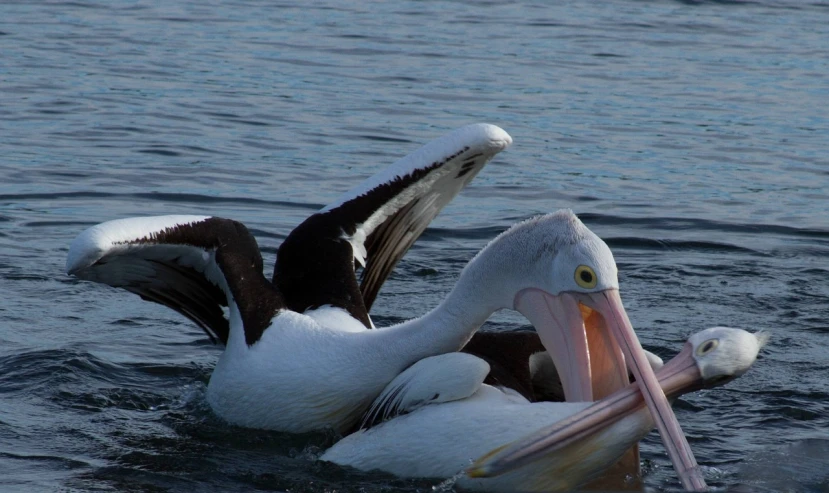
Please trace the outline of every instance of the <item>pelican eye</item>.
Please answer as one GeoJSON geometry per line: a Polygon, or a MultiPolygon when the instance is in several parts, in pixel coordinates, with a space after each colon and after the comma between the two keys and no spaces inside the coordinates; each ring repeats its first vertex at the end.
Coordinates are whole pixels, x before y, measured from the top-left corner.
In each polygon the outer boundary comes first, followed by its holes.
{"type": "Polygon", "coordinates": [[[719,339],[710,339],[701,344],[696,350],[697,356],[702,356],[710,352],[716,348],[719,343],[719,339]]]}
{"type": "Polygon", "coordinates": [[[574,277],[577,284],[581,287],[587,289],[591,289],[595,287],[597,283],[597,277],[593,269],[586,265],[581,265],[576,268],[574,277]]]}

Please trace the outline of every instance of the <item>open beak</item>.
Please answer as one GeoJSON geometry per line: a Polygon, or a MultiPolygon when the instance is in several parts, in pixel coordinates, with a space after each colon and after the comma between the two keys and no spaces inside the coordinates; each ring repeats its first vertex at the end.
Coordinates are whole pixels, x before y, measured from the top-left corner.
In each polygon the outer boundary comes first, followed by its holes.
{"type": "MultiPolygon", "coordinates": [[[[553,360],[560,378],[566,402],[587,402],[600,399],[629,383],[625,360],[619,344],[614,337],[619,331],[610,331],[605,320],[617,320],[604,315],[611,313],[613,305],[605,301],[603,294],[562,293],[558,295],[551,295],[539,289],[527,289],[520,292],[515,299],[515,309],[527,317],[536,329],[542,342],[553,360]]],[[[625,313],[617,293],[615,298],[619,310],[625,313]]]]}
{"type": "MultiPolygon", "coordinates": [[[[534,433],[530,436],[500,448],[475,462],[466,472],[471,477],[488,477],[501,474],[530,463],[571,444],[585,439],[606,427],[640,409],[645,405],[645,399],[638,385],[631,384],[578,413],[534,433]]],[[[657,372],[658,382],[665,394],[676,396],[705,387],[702,376],[693,358],[691,345],[686,343],[682,351],[657,372]]]]}
{"type": "Polygon", "coordinates": [[[703,490],[706,486],[689,445],[648,361],[623,307],[618,290],[612,289],[594,293],[564,292],[554,296],[542,290],[532,288],[523,290],[516,295],[514,307],[531,321],[555,364],[568,402],[598,400],[628,385],[628,369],[632,373],[644,396],[645,401],[653,416],[670,458],[685,489],[703,490]]]}

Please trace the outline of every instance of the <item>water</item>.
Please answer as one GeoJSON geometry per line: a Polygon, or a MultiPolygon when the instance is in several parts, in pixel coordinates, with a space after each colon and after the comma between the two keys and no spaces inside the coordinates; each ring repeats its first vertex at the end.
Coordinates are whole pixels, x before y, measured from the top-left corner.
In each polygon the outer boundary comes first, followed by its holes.
{"type": "MultiPolygon", "coordinates": [[[[394,272],[376,303],[375,319],[380,325],[421,314],[443,297],[461,268],[488,240],[519,219],[568,206],[611,245],[621,271],[622,296],[645,347],[669,358],[690,333],[715,324],[772,330],[774,338],[750,373],[725,388],[687,396],[675,408],[711,486],[766,491],[826,491],[829,444],[829,288],[827,284],[829,244],[829,161],[826,157],[829,60],[829,4],[822,2],[583,2],[329,2],[180,1],[160,3],[141,1],[5,2],[0,7],[0,355],[0,491],[122,491],[426,491],[441,481],[401,481],[382,474],[361,474],[313,461],[336,438],[323,434],[300,437],[229,427],[213,416],[204,401],[204,388],[220,352],[197,328],[176,314],[124,292],[68,278],[62,271],[68,244],[83,228],[105,220],[138,215],[197,212],[244,221],[260,240],[269,272],[277,246],[294,225],[356,182],[452,128],[481,120],[500,125],[516,139],[439,217],[394,272]]],[[[642,445],[648,488],[674,490],[679,485],[654,433],[642,445]]],[[[526,325],[517,315],[499,314],[486,329],[503,330],[526,325]]]]}

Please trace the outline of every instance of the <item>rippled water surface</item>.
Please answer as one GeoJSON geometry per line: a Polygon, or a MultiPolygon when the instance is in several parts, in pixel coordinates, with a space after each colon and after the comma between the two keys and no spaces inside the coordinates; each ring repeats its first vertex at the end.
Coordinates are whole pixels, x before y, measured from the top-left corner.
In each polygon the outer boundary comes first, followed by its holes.
{"type": "MultiPolygon", "coordinates": [[[[232,428],[212,415],[204,400],[205,385],[220,353],[198,328],[173,312],[118,290],[66,277],[63,269],[68,244],[82,229],[105,220],[139,215],[193,213],[232,217],[249,225],[261,243],[269,272],[277,246],[295,224],[354,184],[426,142],[458,126],[483,120],[504,127],[515,139],[437,219],[388,280],[376,306],[375,321],[384,324],[424,313],[448,292],[459,270],[488,240],[519,219],[569,206],[612,247],[619,265],[623,298],[644,346],[668,358],[691,333],[714,324],[771,330],[774,337],[751,372],[724,388],[686,396],[675,407],[711,486],[776,491],[825,491],[829,482],[829,198],[829,49],[829,5],[824,2],[681,2],[639,1],[389,2],[117,1],[3,1],[0,9],[0,491],[149,491],[427,491],[436,481],[414,482],[345,470],[313,460],[335,437],[325,435],[297,436],[232,428]]],[[[658,490],[677,489],[678,483],[655,432],[644,441],[645,484],[658,490]]],[[[527,325],[513,314],[498,314],[485,328],[503,331],[527,325]]]]}

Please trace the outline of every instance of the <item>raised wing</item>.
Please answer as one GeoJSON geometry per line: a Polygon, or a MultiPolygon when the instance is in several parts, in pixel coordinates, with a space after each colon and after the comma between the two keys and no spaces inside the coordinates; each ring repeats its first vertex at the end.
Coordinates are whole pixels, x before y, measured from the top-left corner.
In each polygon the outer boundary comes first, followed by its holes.
{"type": "Polygon", "coordinates": [[[140,217],[108,221],[85,230],[71,243],[66,265],[67,273],[82,279],[98,282],[125,289],[151,301],[167,306],[189,318],[202,328],[214,342],[227,343],[229,336],[229,320],[223,308],[232,303],[238,309],[243,325],[247,345],[255,343],[284,304],[277,290],[263,275],[263,262],[256,240],[243,224],[225,218],[175,215],[171,216],[140,217]]]}
{"type": "Polygon", "coordinates": [[[468,397],[479,389],[489,371],[489,365],[481,359],[465,353],[447,353],[422,359],[405,370],[394,379],[375,400],[363,418],[360,428],[369,428],[400,415],[411,412],[425,405],[458,400],[468,397]]]}
{"type": "Polygon", "coordinates": [[[340,199],[309,218],[290,233],[279,249],[274,274],[274,281],[284,295],[289,308],[299,312],[328,304],[346,309],[367,327],[372,326],[368,313],[380,288],[392,269],[431,221],[483,167],[493,156],[511,144],[512,138],[499,127],[486,124],[475,124],[458,129],[422,147],[344,194],[340,199]],[[355,269],[357,263],[364,266],[361,282],[358,286],[355,269]]]}

